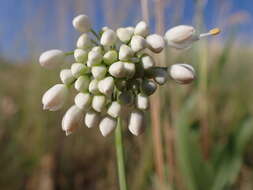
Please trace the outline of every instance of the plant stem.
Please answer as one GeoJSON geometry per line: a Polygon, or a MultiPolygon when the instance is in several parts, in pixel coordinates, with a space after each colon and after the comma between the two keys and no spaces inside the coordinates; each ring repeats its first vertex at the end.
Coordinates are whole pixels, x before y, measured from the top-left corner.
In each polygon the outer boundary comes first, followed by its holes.
{"type": "Polygon", "coordinates": [[[122,131],[121,127],[122,123],[121,119],[119,116],[117,123],[117,127],[115,133],[115,140],[116,152],[117,158],[118,172],[118,176],[119,180],[120,190],[127,190],[126,176],[124,160],[124,151],[122,137],[122,131]]]}
{"type": "Polygon", "coordinates": [[[96,37],[99,42],[100,40],[100,36],[95,32],[96,31],[92,29],[90,30],[92,34],[96,37]]]}

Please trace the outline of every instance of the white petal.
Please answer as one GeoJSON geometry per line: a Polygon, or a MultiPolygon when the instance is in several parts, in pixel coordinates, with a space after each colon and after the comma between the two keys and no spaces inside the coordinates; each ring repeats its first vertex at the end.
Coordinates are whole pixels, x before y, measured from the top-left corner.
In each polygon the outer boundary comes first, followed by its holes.
{"type": "Polygon", "coordinates": [[[93,110],[90,110],[86,113],[85,118],[85,125],[89,128],[95,127],[98,126],[98,125],[100,121],[100,114],[97,112],[93,110]]]}
{"type": "Polygon", "coordinates": [[[92,99],[92,96],[88,93],[83,93],[82,92],[78,93],[75,97],[75,105],[79,107],[81,109],[86,110],[90,107],[92,99]]]}
{"type": "Polygon", "coordinates": [[[110,29],[108,29],[104,31],[101,37],[100,43],[104,46],[111,46],[115,44],[117,37],[116,39],[116,35],[114,31],[110,29]]]}
{"type": "Polygon", "coordinates": [[[93,98],[92,103],[92,107],[95,111],[100,112],[102,112],[104,110],[106,103],[106,97],[102,95],[95,95],[93,98]]]}
{"type": "Polygon", "coordinates": [[[163,50],[165,46],[165,42],[163,38],[164,37],[160,37],[162,36],[156,34],[152,34],[152,35],[147,36],[146,40],[148,48],[155,53],[159,53],[163,50]]]}

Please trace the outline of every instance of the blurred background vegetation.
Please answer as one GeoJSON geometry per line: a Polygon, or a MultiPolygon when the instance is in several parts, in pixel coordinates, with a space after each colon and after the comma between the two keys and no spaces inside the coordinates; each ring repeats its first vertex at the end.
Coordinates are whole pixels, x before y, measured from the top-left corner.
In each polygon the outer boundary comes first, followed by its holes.
{"type": "MultiPolygon", "coordinates": [[[[124,138],[126,149],[127,177],[130,190],[253,190],[253,184],[253,116],[252,63],[253,58],[251,41],[247,40],[247,33],[241,33],[240,27],[253,23],[247,10],[235,9],[238,1],[220,0],[209,1],[197,0],[191,2],[191,13],[187,12],[189,0],[107,0],[103,1],[75,0],[56,0],[46,1],[24,0],[4,0],[3,4],[9,8],[5,10],[11,14],[11,8],[20,14],[1,23],[1,34],[5,26],[9,31],[10,25],[15,25],[16,32],[10,31],[11,43],[1,39],[0,50],[0,150],[0,189],[7,190],[21,189],[34,190],[74,189],[97,190],[105,189],[118,190],[115,150],[113,143],[113,135],[104,139],[97,129],[88,129],[84,127],[74,134],[67,137],[61,129],[61,118],[67,108],[55,113],[42,111],[41,98],[44,91],[59,81],[58,71],[48,71],[40,68],[37,60],[40,51],[47,49],[58,48],[68,50],[73,47],[77,36],[71,29],[71,18],[81,12],[92,17],[96,29],[104,24],[114,28],[124,25],[134,25],[141,19],[151,23],[152,31],[162,34],[170,27],[182,23],[196,26],[202,32],[214,26],[219,26],[224,33],[219,38],[202,41],[189,50],[180,52],[167,49],[157,56],[157,64],[168,66],[178,62],[186,62],[196,67],[198,79],[190,86],[180,86],[169,80],[152,99],[151,122],[144,134],[137,138],[131,135],[125,127],[124,138]],[[207,7],[210,2],[214,8],[210,11],[207,7]]],[[[253,6],[249,0],[248,6],[253,6]]]]}

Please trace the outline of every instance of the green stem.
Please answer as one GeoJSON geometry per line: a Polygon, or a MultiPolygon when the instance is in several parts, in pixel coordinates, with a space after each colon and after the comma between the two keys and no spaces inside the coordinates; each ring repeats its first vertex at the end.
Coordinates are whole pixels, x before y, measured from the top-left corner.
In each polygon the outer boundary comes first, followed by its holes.
{"type": "Polygon", "coordinates": [[[72,51],[64,53],[65,56],[73,55],[74,53],[74,51],[72,51]]]}
{"type": "Polygon", "coordinates": [[[91,39],[91,42],[96,45],[98,46],[99,45],[95,40],[91,39]]]}
{"type": "Polygon", "coordinates": [[[100,36],[95,32],[96,31],[92,29],[90,30],[92,34],[96,37],[99,42],[100,40],[100,36]]]}
{"type": "Polygon", "coordinates": [[[124,154],[122,136],[122,128],[121,130],[122,123],[121,119],[119,116],[117,123],[117,127],[115,133],[115,139],[116,153],[117,157],[118,173],[119,180],[120,190],[127,190],[126,174],[125,169],[124,158],[124,154]]]}

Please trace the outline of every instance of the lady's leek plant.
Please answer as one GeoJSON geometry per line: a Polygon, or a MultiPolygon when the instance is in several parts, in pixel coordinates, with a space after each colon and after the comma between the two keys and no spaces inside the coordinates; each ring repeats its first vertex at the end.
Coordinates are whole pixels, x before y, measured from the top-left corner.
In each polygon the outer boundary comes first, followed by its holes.
{"type": "Polygon", "coordinates": [[[62,128],[68,136],[78,129],[82,124],[89,128],[98,126],[103,136],[108,136],[116,127],[116,136],[115,141],[116,145],[119,171],[120,189],[127,189],[125,175],[121,129],[121,117],[124,115],[129,115],[128,128],[133,135],[139,135],[145,130],[145,116],[144,112],[148,110],[149,106],[149,98],[156,90],[158,86],[166,83],[170,78],[180,84],[190,84],[195,78],[195,72],[192,66],[185,64],[176,64],[169,67],[157,67],[153,57],[153,53],[160,53],[167,46],[178,49],[184,49],[188,48],[195,42],[206,36],[215,35],[219,33],[219,29],[214,29],[207,33],[199,35],[193,27],[184,25],[175,27],[167,31],[164,37],[157,34],[150,34],[149,26],[143,21],[139,22],[135,27],[120,28],[115,31],[107,27],[103,27],[98,33],[93,30],[89,18],[85,15],[79,15],[73,19],[73,25],[75,29],[82,33],[77,41],[75,50],[71,52],[64,52],[60,50],[50,50],[45,52],[40,56],[39,61],[42,66],[49,69],[54,68],[62,64],[66,56],[73,55],[75,60],[71,67],[62,69],[60,73],[60,77],[62,84],[57,84],[48,90],[42,97],[43,108],[52,111],[56,111],[62,108],[72,86],[79,92],[74,99],[74,104],[66,112],[62,121],[62,128]]]}

